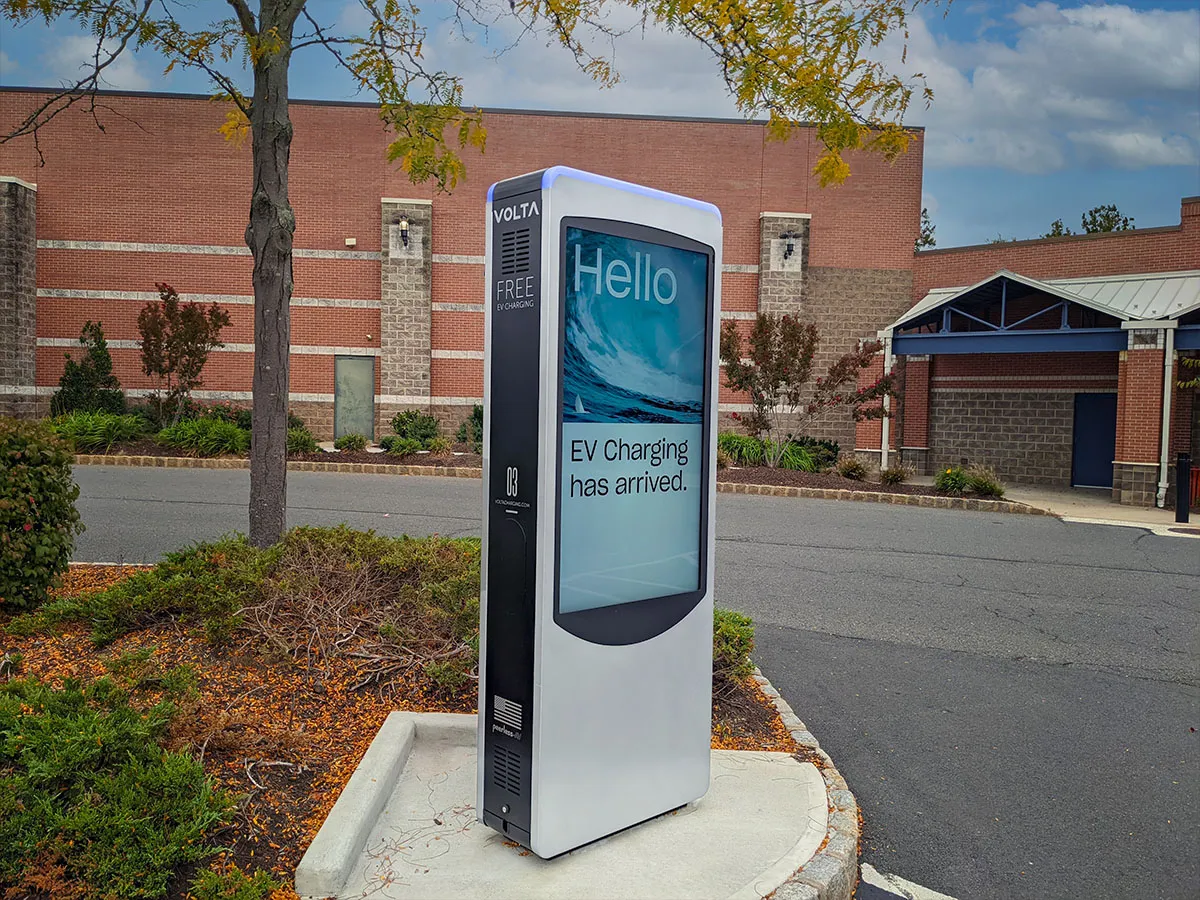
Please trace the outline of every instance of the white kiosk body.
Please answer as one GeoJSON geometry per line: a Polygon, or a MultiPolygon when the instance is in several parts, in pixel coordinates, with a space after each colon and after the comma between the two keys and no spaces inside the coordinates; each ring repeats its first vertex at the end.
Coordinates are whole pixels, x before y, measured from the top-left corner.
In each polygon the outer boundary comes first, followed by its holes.
{"type": "Polygon", "coordinates": [[[711,682],[718,334],[722,235],[720,212],[713,205],[559,166],[495,184],[488,195],[485,343],[484,494],[477,818],[547,859],[697,799],[707,792],[710,774],[711,682]]]}

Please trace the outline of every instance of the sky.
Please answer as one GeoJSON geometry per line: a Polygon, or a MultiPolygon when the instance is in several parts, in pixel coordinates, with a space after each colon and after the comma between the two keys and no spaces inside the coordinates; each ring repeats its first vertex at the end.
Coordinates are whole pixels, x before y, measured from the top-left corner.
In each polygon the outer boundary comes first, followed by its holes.
{"type": "MultiPolygon", "coordinates": [[[[994,239],[1039,237],[1057,217],[1078,231],[1080,215],[1096,205],[1114,203],[1140,227],[1178,224],[1180,197],[1200,195],[1200,0],[1127,0],[1123,3],[990,0],[957,0],[923,9],[911,23],[906,56],[898,38],[890,38],[874,55],[908,76],[920,73],[935,93],[931,108],[915,101],[905,122],[925,127],[924,202],[931,215],[939,248],[994,239]]],[[[428,28],[426,63],[463,77],[465,105],[666,115],[741,117],[707,51],[687,36],[640,26],[626,7],[614,9],[612,24],[632,28],[612,46],[621,83],[604,90],[578,69],[567,52],[535,33],[520,34],[505,2],[493,7],[491,28],[457,28],[449,3],[441,0],[423,6],[428,28]]],[[[94,50],[94,41],[68,24],[12,26],[0,23],[0,85],[56,85],[72,77],[94,50]]],[[[123,58],[107,72],[107,85],[119,89],[210,93],[212,89],[201,74],[177,70],[164,76],[162,59],[142,54],[123,58]]],[[[363,100],[321,47],[298,52],[290,72],[293,98],[363,100]]],[[[319,20],[357,31],[364,26],[356,0],[310,0],[308,6],[319,20]]],[[[190,0],[184,16],[196,22],[227,14],[220,0],[190,0]]]]}

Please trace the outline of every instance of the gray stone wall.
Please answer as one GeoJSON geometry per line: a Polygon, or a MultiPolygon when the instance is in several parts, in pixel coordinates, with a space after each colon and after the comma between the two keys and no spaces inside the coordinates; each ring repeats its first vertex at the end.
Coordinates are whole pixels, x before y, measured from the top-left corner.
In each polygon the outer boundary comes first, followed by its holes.
{"type": "Polygon", "coordinates": [[[35,414],[37,403],[34,392],[36,366],[36,190],[14,180],[0,181],[0,414],[30,416],[35,414]],[[14,391],[13,387],[27,390],[14,391]]]}
{"type": "Polygon", "coordinates": [[[1048,392],[982,390],[941,390],[934,388],[930,394],[930,432],[929,466],[932,473],[963,462],[992,466],[1003,481],[1068,486],[1071,480],[1074,407],[1074,391],[1048,392]]]}
{"type": "MultiPolygon", "coordinates": [[[[822,373],[838,357],[854,348],[861,338],[872,338],[911,306],[912,298],[912,271],[896,269],[847,269],[809,266],[809,242],[814,226],[810,218],[763,215],[760,220],[759,311],[768,313],[793,315],[817,325],[822,340],[814,366],[814,377],[822,373]],[[786,233],[796,234],[794,254],[785,261],[786,233]]],[[[837,440],[847,453],[855,448],[855,425],[849,413],[841,410],[825,414],[801,429],[817,437],[837,440]]]]}
{"type": "Polygon", "coordinates": [[[382,394],[410,398],[404,403],[428,407],[431,386],[431,232],[432,206],[426,203],[388,200],[382,203],[381,283],[381,326],[380,389],[382,394]],[[406,248],[399,239],[399,221],[406,216],[409,223],[409,242],[406,248]]]}
{"type": "MultiPolygon", "coordinates": [[[[1154,464],[1123,463],[1118,461],[1113,468],[1114,479],[1111,498],[1116,502],[1132,506],[1151,507],[1156,506],[1158,478],[1158,466],[1154,464]]],[[[1171,476],[1170,481],[1173,487],[1174,480],[1171,476]]]]}

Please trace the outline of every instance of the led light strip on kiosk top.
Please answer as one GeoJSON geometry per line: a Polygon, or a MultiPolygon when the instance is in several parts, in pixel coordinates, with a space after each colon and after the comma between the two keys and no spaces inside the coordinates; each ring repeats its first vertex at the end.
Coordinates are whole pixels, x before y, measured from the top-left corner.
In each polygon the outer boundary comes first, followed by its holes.
{"type": "Polygon", "coordinates": [[[554,168],[497,184],[489,192],[485,354],[484,541],[480,689],[479,818],[542,856],[556,855],[696,799],[708,789],[711,689],[713,498],[715,492],[716,324],[719,319],[721,221],[715,206],[568,169],[554,168]]]}

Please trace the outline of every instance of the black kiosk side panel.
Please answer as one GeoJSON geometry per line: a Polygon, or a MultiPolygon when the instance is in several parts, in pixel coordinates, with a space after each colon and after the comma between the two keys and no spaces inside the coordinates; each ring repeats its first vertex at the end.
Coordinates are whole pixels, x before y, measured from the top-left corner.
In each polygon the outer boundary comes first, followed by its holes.
{"type": "Polygon", "coordinates": [[[536,525],[540,391],[541,247],[541,197],[540,174],[497,184],[492,200],[492,283],[489,287],[491,308],[490,445],[488,511],[486,695],[479,709],[485,717],[484,737],[485,772],[482,808],[485,823],[525,845],[530,843],[536,551],[536,525]]]}

